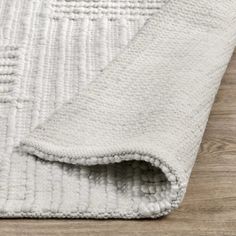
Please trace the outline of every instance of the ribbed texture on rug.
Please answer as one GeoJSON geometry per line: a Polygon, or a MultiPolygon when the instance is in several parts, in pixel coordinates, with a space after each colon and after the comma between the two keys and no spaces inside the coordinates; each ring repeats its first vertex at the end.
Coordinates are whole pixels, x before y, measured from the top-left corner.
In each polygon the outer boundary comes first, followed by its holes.
{"type": "Polygon", "coordinates": [[[0,0],[0,217],[65,217],[88,218],[155,218],[165,215],[179,206],[183,198],[214,99],[236,43],[236,0],[230,0],[44,0],[0,0]]]}

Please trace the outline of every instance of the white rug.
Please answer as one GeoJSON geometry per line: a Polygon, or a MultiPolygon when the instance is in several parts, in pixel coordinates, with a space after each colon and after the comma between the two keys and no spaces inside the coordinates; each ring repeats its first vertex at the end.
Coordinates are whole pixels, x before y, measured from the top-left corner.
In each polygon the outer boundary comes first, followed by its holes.
{"type": "Polygon", "coordinates": [[[230,0],[47,0],[0,0],[0,208],[0,217],[52,217],[105,218],[153,218],[168,214],[173,209],[178,207],[183,198],[215,95],[236,43],[236,0],[230,0]]]}

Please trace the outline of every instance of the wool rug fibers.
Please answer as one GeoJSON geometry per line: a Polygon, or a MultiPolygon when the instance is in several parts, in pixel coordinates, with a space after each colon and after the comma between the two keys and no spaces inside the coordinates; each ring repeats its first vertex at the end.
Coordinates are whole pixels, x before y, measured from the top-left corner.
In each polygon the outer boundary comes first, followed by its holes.
{"type": "Polygon", "coordinates": [[[90,218],[155,218],[166,214],[178,207],[183,198],[211,108],[221,80],[236,44],[236,0],[230,0],[145,0],[13,0],[0,0],[0,137],[0,217],[67,217],[90,218]]]}

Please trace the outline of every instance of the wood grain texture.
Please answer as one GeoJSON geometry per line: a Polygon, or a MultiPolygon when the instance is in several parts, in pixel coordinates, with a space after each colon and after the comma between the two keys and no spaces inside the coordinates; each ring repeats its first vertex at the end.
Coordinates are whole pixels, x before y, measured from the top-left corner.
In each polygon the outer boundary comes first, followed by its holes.
{"type": "Polygon", "coordinates": [[[53,235],[68,236],[82,235],[91,236],[113,236],[118,235],[137,236],[141,235],[154,236],[160,235],[171,236],[185,235],[192,236],[236,236],[236,50],[223,80],[213,108],[210,117],[196,163],[193,170],[186,196],[180,208],[176,210],[166,217],[156,220],[132,220],[128,221],[122,220],[58,220],[54,219],[42,220],[16,219],[0,220],[0,236],[55,236],[53,235]]]}

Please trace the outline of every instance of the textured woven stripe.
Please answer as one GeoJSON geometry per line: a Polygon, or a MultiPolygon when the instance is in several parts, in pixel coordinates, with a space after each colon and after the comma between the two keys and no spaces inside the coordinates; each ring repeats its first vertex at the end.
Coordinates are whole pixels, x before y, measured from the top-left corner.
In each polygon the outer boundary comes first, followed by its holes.
{"type": "Polygon", "coordinates": [[[122,17],[135,20],[136,19],[140,19],[140,17],[150,17],[156,11],[161,8],[163,4],[167,0],[139,1],[135,0],[115,1],[72,1],[58,0],[54,0],[51,6],[53,10],[53,16],[56,18],[62,18],[67,17],[71,19],[75,19],[87,17],[91,19],[95,19],[100,18],[105,16],[109,19],[118,19],[122,17]]]}

